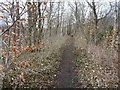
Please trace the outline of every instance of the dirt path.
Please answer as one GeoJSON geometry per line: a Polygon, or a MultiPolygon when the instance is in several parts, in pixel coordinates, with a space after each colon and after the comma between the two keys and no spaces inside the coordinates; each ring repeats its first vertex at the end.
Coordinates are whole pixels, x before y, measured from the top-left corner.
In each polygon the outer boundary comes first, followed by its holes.
{"type": "Polygon", "coordinates": [[[57,77],[56,83],[57,81],[56,86],[56,88],[74,88],[75,86],[76,80],[75,75],[76,77],[75,73],[76,74],[74,70],[74,65],[72,61],[74,60],[74,58],[72,54],[73,49],[74,39],[72,38],[69,39],[71,40],[68,40],[67,44],[64,49],[63,52],[60,64],[60,72],[58,76],[57,77]]]}

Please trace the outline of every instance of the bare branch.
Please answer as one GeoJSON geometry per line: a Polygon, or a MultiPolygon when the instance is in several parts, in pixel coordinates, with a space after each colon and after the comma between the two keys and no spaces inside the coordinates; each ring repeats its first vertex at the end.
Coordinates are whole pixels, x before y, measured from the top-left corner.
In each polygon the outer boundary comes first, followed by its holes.
{"type": "Polygon", "coordinates": [[[102,17],[98,19],[98,21],[102,19],[103,19],[109,15],[112,10],[112,6],[110,2],[110,10],[107,12],[109,13],[107,13],[102,17]]]}
{"type": "Polygon", "coordinates": [[[13,22],[11,26],[6,29],[5,31],[0,34],[0,36],[1,36],[7,32],[7,30],[8,32],[10,28],[14,26],[15,23],[19,20],[21,16],[25,14],[29,9],[31,9],[30,7],[27,11],[23,12],[25,9],[25,7],[24,7],[21,12],[20,15],[20,17],[19,17],[13,22]]]}
{"type": "Polygon", "coordinates": [[[86,1],[91,8],[93,9],[93,6],[89,3],[91,2],[87,2],[89,1],[87,0],[86,1]]]}

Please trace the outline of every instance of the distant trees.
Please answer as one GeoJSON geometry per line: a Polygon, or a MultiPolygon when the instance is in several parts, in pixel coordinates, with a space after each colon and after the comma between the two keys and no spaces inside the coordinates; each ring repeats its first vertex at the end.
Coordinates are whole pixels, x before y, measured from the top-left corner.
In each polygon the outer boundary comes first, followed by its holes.
{"type": "Polygon", "coordinates": [[[89,42],[93,43],[93,41],[96,45],[100,44],[100,43],[110,47],[113,46],[114,48],[117,33],[117,12],[115,9],[117,7],[115,3],[114,5],[115,2],[97,2],[94,0],[91,1],[91,2],[87,0],[84,1],[86,2],[72,2],[74,3],[68,2],[68,4],[70,9],[69,13],[69,17],[72,17],[68,19],[67,19],[69,23],[68,23],[67,27],[68,25],[69,31],[67,32],[71,31],[71,26],[72,28],[77,35],[79,31],[79,35],[86,39],[87,45],[89,42]],[[116,34],[113,35],[114,31],[115,29],[116,30],[115,32],[116,34]],[[101,42],[104,42],[105,40],[105,44],[101,42]],[[114,20],[114,22],[110,22],[112,21],[114,20]],[[113,44],[114,42],[114,45],[111,44],[113,44]],[[113,27],[114,29],[113,31],[113,27]]]}
{"type": "Polygon", "coordinates": [[[91,9],[93,14],[93,18],[95,31],[96,33],[94,39],[95,39],[95,43],[97,42],[97,38],[96,34],[97,36],[98,23],[99,21],[107,17],[107,15],[109,15],[112,10],[112,6],[111,3],[109,3],[110,7],[110,9],[105,12],[106,11],[102,12],[104,11],[100,9],[100,5],[98,8],[97,5],[96,3],[98,3],[94,1],[96,0],[92,0],[92,2],[91,3],[86,0],[87,3],[91,9]]]}

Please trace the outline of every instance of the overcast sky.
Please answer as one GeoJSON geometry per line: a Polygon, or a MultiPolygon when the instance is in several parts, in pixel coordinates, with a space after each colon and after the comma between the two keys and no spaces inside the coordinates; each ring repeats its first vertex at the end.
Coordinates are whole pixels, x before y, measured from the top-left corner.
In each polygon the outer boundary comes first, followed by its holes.
{"type": "MultiPolygon", "coordinates": [[[[82,0],[33,0],[36,1],[52,1],[56,2],[61,1],[72,1],[70,2],[75,1],[84,1],[82,0]]],[[[100,1],[105,2],[112,2],[116,0],[95,0],[95,1],[99,1],[102,2],[100,1]]],[[[32,0],[19,0],[22,1],[34,1],[32,0]]],[[[7,1],[5,0],[0,0],[0,2],[2,2],[7,1]]],[[[6,0],[8,1],[12,1],[13,0],[6,0]]],[[[89,0],[87,1],[91,1],[93,0],[89,0]]],[[[118,1],[120,0],[117,0],[118,1]]]]}
{"type": "MultiPolygon", "coordinates": [[[[45,1],[49,1],[48,2],[52,1],[56,2],[61,1],[66,1],[64,2],[71,1],[69,2],[77,1],[81,2],[86,0],[18,0],[21,1],[25,2],[28,1],[43,1],[41,2],[45,1]]],[[[96,2],[100,2],[98,1],[103,2],[109,2],[120,1],[118,0],[95,0],[96,2]]],[[[0,0],[0,2],[10,1],[14,1],[12,0],[0,0]]],[[[1,17],[0,19],[0,25],[3,24],[4,20],[1,20],[1,17]]],[[[91,1],[93,0],[89,0],[87,1],[91,1]]],[[[68,6],[66,5],[65,5],[66,7],[68,6]]],[[[13,0],[15,1],[17,0],[13,0]]],[[[0,14],[1,16],[1,12],[0,14]]],[[[48,6],[49,6],[49,5],[48,4],[48,6]]]]}

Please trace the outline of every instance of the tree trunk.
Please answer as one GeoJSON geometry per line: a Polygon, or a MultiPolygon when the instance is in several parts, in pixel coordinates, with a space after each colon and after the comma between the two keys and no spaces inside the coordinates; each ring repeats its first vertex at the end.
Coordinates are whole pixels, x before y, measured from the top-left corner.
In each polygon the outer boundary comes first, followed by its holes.
{"type": "MultiPolygon", "coordinates": [[[[119,70],[120,66],[120,58],[119,60],[120,56],[120,41],[119,40],[120,40],[119,38],[118,40],[118,67],[119,65],[118,69],[118,73],[119,83],[120,81],[120,68],[119,70]]],[[[118,3],[118,36],[120,39],[120,1],[118,3]]],[[[120,88],[120,82],[118,85],[119,87],[117,88],[120,88]]]]}
{"type": "Polygon", "coordinates": [[[49,31],[49,37],[51,37],[52,33],[51,35],[52,23],[52,19],[51,21],[52,17],[51,19],[52,9],[52,5],[53,5],[51,1],[50,4],[50,10],[48,18],[48,26],[47,30],[49,31]]]}
{"type": "Polygon", "coordinates": [[[37,30],[36,26],[37,18],[37,14],[36,10],[37,8],[35,4],[35,2],[33,2],[34,7],[33,8],[33,30],[32,39],[33,37],[32,41],[32,45],[36,45],[37,40],[36,39],[37,30]]]}
{"type": "MultiPolygon", "coordinates": [[[[32,7],[28,7],[28,11],[29,9],[28,13],[28,22],[29,26],[28,31],[28,45],[31,46],[31,38],[32,26],[32,9],[30,9],[32,7]]],[[[29,5],[32,5],[30,4],[32,3],[28,2],[29,5]]]]}
{"type": "MultiPolygon", "coordinates": [[[[38,31],[39,29],[38,33],[39,31],[38,40],[38,45],[41,41],[42,37],[42,30],[41,26],[42,26],[41,20],[39,20],[38,23],[38,31]]],[[[42,18],[41,15],[41,9],[40,8],[42,3],[40,2],[38,2],[38,18],[42,18]]]]}
{"type": "MultiPolygon", "coordinates": [[[[0,65],[4,66],[3,65],[2,54],[2,37],[0,37],[0,65]]],[[[1,70],[0,71],[0,90],[2,89],[3,85],[3,79],[1,74],[4,72],[1,70]]],[[[0,33],[2,33],[2,30],[0,30],[0,33]]]]}
{"type": "Polygon", "coordinates": [[[112,31],[112,37],[111,48],[114,48],[115,41],[116,37],[115,37],[117,33],[117,2],[115,2],[114,17],[114,29],[112,31]]]}

